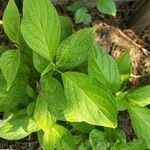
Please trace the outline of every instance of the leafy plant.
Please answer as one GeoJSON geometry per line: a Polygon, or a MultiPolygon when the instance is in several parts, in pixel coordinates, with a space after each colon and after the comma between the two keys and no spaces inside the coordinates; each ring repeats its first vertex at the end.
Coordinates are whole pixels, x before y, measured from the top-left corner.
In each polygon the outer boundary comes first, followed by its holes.
{"type": "Polygon", "coordinates": [[[75,13],[75,17],[76,23],[79,23],[84,22],[82,23],[87,24],[92,21],[92,19],[91,15],[86,12],[88,11],[86,7],[81,7],[83,8],[79,8],[75,13]]]}
{"type": "Polygon", "coordinates": [[[116,7],[114,0],[96,0],[96,6],[98,10],[105,14],[110,14],[108,15],[116,16],[116,10],[117,12],[116,7]]]}
{"type": "Polygon", "coordinates": [[[144,106],[150,104],[149,85],[124,91],[124,81],[121,76],[127,75],[125,81],[131,72],[131,62],[124,68],[125,63],[131,61],[128,53],[125,53],[116,60],[94,42],[95,33],[95,29],[91,28],[87,28],[73,33],[70,18],[59,16],[54,7],[48,0],[38,1],[40,0],[24,0],[23,9],[23,18],[21,18],[14,0],[10,0],[5,10],[3,19],[4,23],[4,29],[8,37],[13,43],[14,49],[5,48],[1,48],[0,57],[0,111],[4,113],[3,118],[0,122],[0,137],[9,140],[14,140],[23,138],[36,131],[41,147],[45,150],[51,150],[56,149],[61,150],[90,149],[122,149],[140,149],[150,148],[150,123],[149,118],[150,110],[144,106]],[[117,123],[117,119],[118,111],[128,110],[133,127],[138,139],[127,143],[125,135],[117,123]],[[14,21],[10,23],[10,18],[14,21]]]}
{"type": "Polygon", "coordinates": [[[68,11],[72,12],[74,14],[76,23],[81,23],[88,24],[92,21],[92,17],[91,16],[88,12],[88,10],[81,1],[74,1],[71,5],[67,7],[68,11]]]}
{"type": "MultiPolygon", "coordinates": [[[[89,24],[92,20],[92,16],[88,13],[88,9],[87,8],[81,0],[76,0],[78,1],[73,1],[68,7],[67,9],[74,14],[76,23],[84,23],[85,25],[89,24]]],[[[114,1],[115,0],[95,0],[95,4],[98,10],[103,13],[106,14],[114,16],[116,16],[117,8],[116,10],[116,5],[114,1]]]]}

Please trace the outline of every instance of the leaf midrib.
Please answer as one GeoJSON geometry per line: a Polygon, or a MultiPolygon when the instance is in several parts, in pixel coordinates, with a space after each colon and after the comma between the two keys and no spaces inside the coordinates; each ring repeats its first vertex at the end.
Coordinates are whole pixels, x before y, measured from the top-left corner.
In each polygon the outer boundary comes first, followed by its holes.
{"type": "MultiPolygon", "coordinates": [[[[91,102],[95,104],[98,109],[98,110],[102,112],[106,119],[109,123],[110,125],[111,123],[111,126],[115,127],[115,125],[107,118],[105,114],[97,105],[93,100],[92,102],[92,100],[86,92],[83,92],[85,91],[81,88],[83,87],[81,87],[77,84],[76,84],[71,80],[72,79],[66,78],[74,84],[74,86],[75,86],[80,88],[83,93],[85,93],[85,94],[89,99],[91,102]]],[[[102,108],[106,110],[104,107],[100,107],[102,108]]],[[[95,95],[99,97],[99,96],[95,94],[95,95]]],[[[93,93],[92,92],[92,94],[93,94],[93,93]]]]}

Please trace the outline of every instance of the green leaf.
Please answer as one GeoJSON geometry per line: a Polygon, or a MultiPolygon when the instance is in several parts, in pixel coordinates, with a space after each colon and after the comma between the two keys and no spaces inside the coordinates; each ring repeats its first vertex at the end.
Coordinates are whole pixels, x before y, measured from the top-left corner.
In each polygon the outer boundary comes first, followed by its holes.
{"type": "Polygon", "coordinates": [[[9,0],[8,4],[5,10],[3,18],[3,26],[6,33],[10,40],[15,43],[19,44],[19,38],[18,38],[20,30],[20,15],[17,7],[14,0],[9,0]]]}
{"type": "Polygon", "coordinates": [[[39,130],[37,127],[37,126],[31,117],[29,117],[26,115],[18,115],[20,116],[15,116],[10,119],[4,126],[0,128],[0,137],[8,140],[18,140],[23,138],[27,136],[33,132],[35,132],[39,130]]]}
{"type": "Polygon", "coordinates": [[[114,146],[113,147],[111,150],[145,150],[146,148],[146,143],[144,139],[140,138],[141,139],[137,139],[128,143],[120,143],[114,146]]]}
{"type": "Polygon", "coordinates": [[[122,92],[124,93],[120,92],[116,94],[118,95],[115,97],[115,98],[117,106],[117,110],[119,111],[123,111],[127,109],[128,104],[128,100],[126,96],[127,94],[127,92],[122,92]]]}
{"type": "MultiPolygon", "coordinates": [[[[24,39],[22,34],[20,30],[19,37],[19,45],[20,49],[22,52],[22,53],[26,55],[26,60],[27,58],[30,59],[30,63],[32,66],[32,60],[33,54],[31,53],[33,53],[31,48],[29,47],[24,39]]],[[[29,60],[28,59],[28,61],[29,61],[29,60]]]]}
{"type": "Polygon", "coordinates": [[[7,86],[5,81],[2,75],[0,75],[0,112],[6,112],[11,110],[12,109],[17,107],[19,105],[17,104],[22,104],[26,102],[28,102],[28,97],[26,91],[26,86],[28,82],[28,78],[27,75],[23,74],[18,74],[14,82],[13,83],[13,84],[9,91],[6,91],[6,86],[7,86]]]}
{"type": "Polygon", "coordinates": [[[9,50],[5,52],[1,55],[0,60],[0,66],[2,70],[3,75],[7,83],[7,91],[9,90],[16,77],[18,70],[20,62],[20,51],[18,50],[9,50]]]}
{"type": "Polygon", "coordinates": [[[61,42],[67,38],[72,34],[73,30],[72,26],[73,28],[73,26],[72,22],[70,18],[65,16],[59,16],[60,23],[61,27],[61,35],[60,42],[61,42]]]}
{"type": "Polygon", "coordinates": [[[88,68],[89,76],[94,79],[95,79],[101,83],[102,84],[109,88],[111,91],[115,93],[116,92],[119,90],[121,82],[119,73],[115,60],[105,51],[97,45],[96,44],[95,49],[92,50],[89,57],[88,68]]]}
{"type": "Polygon", "coordinates": [[[84,122],[79,122],[81,123],[77,122],[72,122],[71,125],[76,129],[84,133],[88,134],[93,130],[95,129],[95,126],[88,124],[84,122]]]}
{"type": "Polygon", "coordinates": [[[29,103],[26,110],[28,116],[34,115],[33,114],[35,109],[35,103],[36,105],[35,101],[33,101],[29,103]]]}
{"type": "Polygon", "coordinates": [[[82,122],[82,121],[86,122],[90,124],[108,127],[115,128],[117,125],[117,119],[116,104],[113,96],[108,90],[101,87],[97,83],[92,80],[86,75],[79,73],[71,72],[67,72],[62,75],[62,76],[64,84],[65,93],[67,98],[66,102],[67,104],[67,108],[65,112],[65,116],[68,121],[73,122],[82,122]]]}
{"type": "Polygon", "coordinates": [[[64,69],[69,69],[75,67],[79,65],[86,60],[87,57],[90,49],[92,48],[94,40],[95,31],[96,30],[92,28],[88,28],[79,31],[75,33],[63,41],[59,47],[57,53],[57,63],[56,63],[58,67],[60,67],[64,69]]]}
{"type": "Polygon", "coordinates": [[[118,57],[116,61],[118,68],[120,75],[121,73],[121,78],[122,82],[128,79],[129,79],[131,73],[132,67],[132,63],[130,55],[128,51],[124,53],[118,57]]]}
{"type": "Polygon", "coordinates": [[[130,117],[134,130],[135,134],[136,132],[137,137],[145,139],[145,140],[147,144],[147,148],[150,148],[150,116],[149,118],[150,114],[150,110],[148,108],[138,107],[140,106],[136,106],[130,105],[132,106],[129,106],[128,110],[130,117]]]}
{"type": "Polygon", "coordinates": [[[116,60],[117,64],[120,74],[130,74],[131,73],[132,65],[131,58],[129,52],[128,51],[124,53],[119,56],[116,60]]]}
{"type": "Polygon", "coordinates": [[[30,97],[34,100],[36,97],[34,90],[28,85],[26,88],[26,91],[29,97],[30,97]]]}
{"type": "Polygon", "coordinates": [[[113,16],[116,16],[117,9],[115,4],[114,0],[96,0],[96,5],[98,10],[105,14],[109,14],[113,16]]]}
{"type": "Polygon", "coordinates": [[[85,134],[78,134],[77,132],[77,134],[73,136],[75,142],[76,148],[78,150],[87,150],[91,149],[91,148],[90,144],[88,140],[85,136],[85,134]]]}
{"type": "Polygon", "coordinates": [[[41,1],[37,0],[26,0],[24,1],[23,14],[23,20],[21,26],[21,30],[24,38],[28,45],[37,53],[46,59],[50,61],[52,61],[54,56],[55,56],[56,50],[59,44],[60,40],[60,32],[61,34],[60,28],[60,24],[58,15],[54,7],[49,0],[45,0],[41,1]]]}
{"type": "Polygon", "coordinates": [[[75,17],[76,23],[82,23],[82,22],[86,25],[90,23],[92,20],[91,15],[86,12],[88,11],[86,7],[81,7],[83,8],[79,8],[75,13],[75,17]]]}
{"type": "Polygon", "coordinates": [[[41,76],[43,76],[50,71],[54,71],[56,69],[56,65],[52,62],[53,63],[50,63],[42,73],[41,76]]]}
{"type": "MultiPolygon", "coordinates": [[[[43,107],[45,106],[47,110],[48,111],[49,111],[51,115],[52,115],[58,119],[60,119],[64,118],[64,112],[66,100],[63,88],[59,81],[56,79],[48,75],[46,75],[41,78],[41,90],[37,99],[37,106],[35,112],[35,113],[39,113],[41,112],[37,109],[41,109],[43,108],[40,108],[40,103],[43,103],[43,107]],[[38,107],[39,105],[39,108],[38,107]]],[[[37,118],[39,117],[37,114],[37,118]]]]}
{"type": "Polygon", "coordinates": [[[91,146],[89,141],[87,139],[85,140],[84,138],[84,140],[80,142],[78,146],[78,150],[91,150],[91,146]]]}
{"type": "Polygon", "coordinates": [[[94,130],[90,133],[89,139],[90,143],[92,146],[93,150],[107,150],[109,147],[110,146],[106,138],[105,133],[96,129],[94,130]]]}
{"type": "Polygon", "coordinates": [[[65,128],[59,125],[55,125],[52,129],[47,132],[43,134],[39,135],[41,140],[42,146],[43,149],[46,150],[53,150],[55,148],[58,150],[75,150],[75,145],[74,140],[72,136],[69,131],[65,128]]]}
{"type": "Polygon", "coordinates": [[[119,142],[123,143],[126,143],[126,136],[124,131],[117,128],[115,129],[108,128],[104,128],[105,134],[107,138],[107,140],[111,143],[121,143],[119,142]]]}
{"type": "Polygon", "coordinates": [[[127,97],[129,101],[130,102],[136,104],[140,106],[145,106],[150,104],[150,85],[145,86],[132,89],[128,91],[127,97]]]}
{"type": "Polygon", "coordinates": [[[41,130],[42,128],[44,132],[46,132],[50,130],[54,125],[56,121],[55,119],[50,113],[48,109],[48,105],[47,102],[40,98],[42,97],[39,96],[36,101],[36,105],[34,113],[34,119],[41,130]]]}
{"type": "Polygon", "coordinates": [[[20,107],[18,110],[18,108],[14,108],[12,111],[8,111],[3,113],[3,118],[6,118],[12,114],[13,114],[14,118],[15,117],[23,115],[26,115],[26,109],[20,107]]]}
{"type": "Polygon", "coordinates": [[[45,58],[34,52],[33,53],[33,62],[34,66],[39,73],[41,73],[45,70],[49,63],[49,61],[45,59],[45,58]]]}

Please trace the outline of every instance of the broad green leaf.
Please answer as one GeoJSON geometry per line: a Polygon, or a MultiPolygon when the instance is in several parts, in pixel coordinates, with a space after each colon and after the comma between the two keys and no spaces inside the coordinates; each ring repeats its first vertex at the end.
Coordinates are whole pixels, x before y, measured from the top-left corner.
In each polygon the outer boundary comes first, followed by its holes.
{"type": "Polygon", "coordinates": [[[56,69],[56,65],[52,62],[53,63],[50,63],[42,73],[41,76],[43,76],[47,73],[51,71],[54,71],[56,69]]]}
{"type": "Polygon", "coordinates": [[[17,7],[14,0],[9,0],[8,4],[5,10],[3,18],[3,26],[6,33],[10,40],[15,43],[19,44],[19,38],[18,38],[20,30],[20,15],[17,7]]]}
{"type": "Polygon", "coordinates": [[[134,89],[129,90],[127,96],[127,97],[129,101],[130,102],[136,104],[140,106],[145,106],[150,104],[150,85],[146,85],[148,86],[139,87],[134,89]]]}
{"type": "MultiPolygon", "coordinates": [[[[37,99],[37,106],[35,110],[35,113],[40,113],[39,109],[43,109],[41,108],[40,107],[40,103],[43,103],[43,108],[45,105],[45,110],[49,111],[49,113],[58,119],[60,119],[64,118],[64,113],[65,105],[66,101],[64,91],[62,86],[58,80],[54,78],[47,74],[48,75],[46,75],[42,77],[40,82],[41,86],[41,90],[37,99]]],[[[39,117],[37,114],[37,118],[39,117]]]]}
{"type": "Polygon", "coordinates": [[[27,44],[24,39],[22,33],[21,35],[21,31],[20,30],[19,39],[19,48],[21,52],[20,55],[21,62],[27,65],[30,69],[31,70],[33,70],[33,54],[32,50],[27,44]]]}
{"type": "Polygon", "coordinates": [[[4,126],[0,128],[0,137],[8,140],[18,140],[23,138],[34,132],[38,131],[39,130],[36,124],[31,117],[29,117],[26,115],[18,115],[20,116],[15,116],[10,119],[4,126]]]}
{"type": "Polygon", "coordinates": [[[36,97],[34,90],[28,85],[26,88],[26,91],[29,97],[30,97],[34,100],[36,97]]]}
{"type": "Polygon", "coordinates": [[[115,145],[110,149],[113,150],[145,150],[146,148],[146,143],[144,139],[140,138],[141,139],[137,139],[128,143],[120,143],[115,145]]]}
{"type": "Polygon", "coordinates": [[[59,18],[57,13],[54,7],[49,0],[41,0],[43,1],[35,0],[26,0],[24,1],[23,12],[23,18],[21,26],[21,30],[24,38],[27,43],[29,46],[31,48],[37,53],[46,59],[50,61],[52,61],[54,56],[55,56],[56,50],[59,44],[60,40],[60,32],[61,34],[59,18]]]}
{"type": "Polygon", "coordinates": [[[132,67],[132,63],[130,55],[128,51],[124,53],[117,58],[116,62],[118,67],[119,73],[120,73],[122,82],[123,82],[128,79],[129,79],[131,73],[132,67]]]}
{"type": "Polygon", "coordinates": [[[75,150],[75,145],[74,140],[72,136],[69,131],[65,128],[59,125],[55,125],[52,129],[48,130],[50,131],[39,135],[41,140],[43,150],[53,150],[55,148],[58,150],[75,150]]]}
{"type": "Polygon", "coordinates": [[[110,146],[108,141],[107,141],[105,133],[96,129],[94,130],[90,133],[89,140],[93,150],[107,150],[109,147],[110,146]]]}
{"type": "Polygon", "coordinates": [[[45,70],[49,63],[50,62],[38,54],[34,52],[33,53],[33,62],[34,66],[39,73],[41,73],[45,70]]]}
{"type": "Polygon", "coordinates": [[[2,72],[3,75],[7,83],[7,91],[11,88],[12,84],[14,81],[16,77],[18,70],[20,62],[20,51],[18,50],[9,50],[5,52],[1,55],[0,60],[0,65],[2,72]]]}
{"type": "Polygon", "coordinates": [[[120,87],[121,81],[119,73],[116,62],[115,61],[109,54],[100,47],[97,44],[94,49],[91,52],[89,56],[88,68],[89,76],[94,79],[95,79],[110,89],[114,93],[118,91],[120,87]]]}
{"type": "Polygon", "coordinates": [[[19,45],[22,52],[23,53],[26,55],[26,60],[28,56],[28,60],[29,58],[31,62],[30,63],[32,62],[32,56],[33,58],[32,50],[27,44],[23,37],[22,33],[21,32],[20,30],[19,37],[19,45]]]}
{"type": "Polygon", "coordinates": [[[28,82],[28,78],[27,75],[23,74],[18,74],[15,80],[16,81],[14,81],[12,86],[9,91],[6,91],[6,87],[7,85],[2,75],[0,75],[0,112],[6,112],[11,110],[12,109],[17,107],[19,105],[17,104],[22,104],[28,102],[28,97],[26,91],[26,86],[28,82]]]}
{"type": "Polygon", "coordinates": [[[72,122],[71,125],[76,129],[84,133],[88,134],[93,130],[95,129],[95,126],[93,126],[84,122],[79,122],[81,123],[77,122],[72,122]]]}
{"type": "Polygon", "coordinates": [[[127,96],[127,92],[120,92],[116,94],[118,95],[115,97],[117,108],[118,111],[123,111],[127,109],[128,101],[126,94],[127,96]]]}
{"type": "Polygon", "coordinates": [[[109,14],[113,16],[116,16],[117,9],[115,4],[114,0],[96,0],[96,5],[98,10],[105,14],[109,14]]]}
{"type": "Polygon", "coordinates": [[[34,113],[34,119],[39,127],[41,129],[45,132],[49,131],[54,125],[56,121],[54,117],[51,115],[49,110],[48,109],[48,103],[46,101],[45,102],[43,98],[42,100],[40,96],[39,96],[36,101],[36,105],[34,113]]]}
{"type": "Polygon", "coordinates": [[[70,18],[65,16],[59,16],[60,23],[61,27],[61,35],[60,42],[61,42],[67,38],[72,34],[73,30],[72,26],[73,28],[73,26],[72,22],[70,18]]]}
{"type": "Polygon", "coordinates": [[[136,106],[130,105],[132,106],[129,106],[128,110],[130,117],[134,130],[135,134],[136,132],[137,137],[145,139],[145,140],[147,144],[147,148],[150,148],[150,110],[148,108],[138,107],[140,106],[136,106]]]}
{"type": "Polygon", "coordinates": [[[108,90],[101,87],[97,83],[92,80],[86,75],[79,73],[71,72],[67,72],[63,74],[62,75],[65,92],[67,98],[66,102],[67,104],[67,108],[65,111],[65,116],[68,121],[73,122],[82,122],[82,121],[86,122],[90,124],[108,127],[115,128],[117,125],[117,119],[116,104],[113,96],[108,90]]]}
{"type": "Polygon", "coordinates": [[[29,116],[33,115],[35,108],[35,103],[36,105],[35,101],[33,101],[29,103],[26,110],[27,115],[29,116]]]}
{"type": "MultiPolygon", "coordinates": [[[[41,129],[38,133],[37,131],[37,136],[39,144],[40,144],[41,148],[43,148],[43,140],[44,133],[41,129]]],[[[43,150],[44,150],[45,149],[43,149],[43,150]]]]}
{"type": "Polygon", "coordinates": [[[63,41],[59,47],[57,53],[57,63],[56,63],[58,67],[60,67],[64,69],[69,69],[75,67],[79,65],[86,60],[87,57],[90,49],[93,47],[95,31],[96,30],[92,28],[89,28],[78,31],[63,41]]]}
{"type": "Polygon", "coordinates": [[[119,72],[121,73],[119,74],[130,74],[131,73],[132,65],[131,58],[129,52],[128,51],[124,53],[119,56],[116,60],[119,72]]]}
{"type": "Polygon", "coordinates": [[[80,8],[76,11],[75,16],[76,23],[80,23],[83,22],[85,24],[89,24],[92,20],[91,15],[86,12],[88,11],[86,7],[81,7],[83,8],[80,8]]]}

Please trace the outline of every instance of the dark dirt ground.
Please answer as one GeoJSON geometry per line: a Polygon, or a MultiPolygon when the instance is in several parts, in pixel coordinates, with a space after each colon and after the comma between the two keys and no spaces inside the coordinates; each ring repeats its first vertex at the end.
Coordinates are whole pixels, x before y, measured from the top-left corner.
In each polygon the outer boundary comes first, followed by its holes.
{"type": "MultiPolygon", "coordinates": [[[[129,49],[130,49],[130,55],[132,59],[132,63],[133,67],[132,72],[130,79],[130,86],[132,87],[150,84],[150,31],[150,27],[146,27],[141,30],[137,35],[134,31],[128,28],[128,23],[130,16],[133,12],[133,8],[131,7],[135,4],[132,2],[130,3],[125,3],[119,6],[117,16],[116,18],[101,14],[94,8],[89,12],[92,14],[93,22],[87,26],[96,27],[97,31],[97,35],[95,40],[104,48],[108,51],[109,54],[116,58],[122,53],[129,49]]],[[[17,141],[7,141],[0,138],[0,149],[4,149],[25,150],[36,150],[40,149],[35,135],[34,134],[24,139],[17,141]]],[[[119,113],[118,120],[122,128],[125,132],[127,137],[127,141],[133,140],[136,137],[132,128],[129,117],[128,113],[125,111],[119,113]]],[[[0,21],[0,45],[10,45],[7,38],[3,31],[3,28],[0,21]]],[[[67,5],[67,4],[56,6],[59,13],[64,15],[68,15],[73,18],[71,14],[64,9],[67,5]]],[[[2,3],[0,3],[0,20],[2,20],[3,12],[8,0],[2,0],[2,3]]],[[[81,24],[75,24],[73,29],[77,30],[86,27],[85,25],[81,24]]],[[[18,2],[21,9],[21,2],[18,2]]]]}

